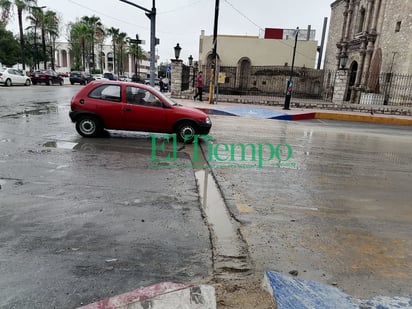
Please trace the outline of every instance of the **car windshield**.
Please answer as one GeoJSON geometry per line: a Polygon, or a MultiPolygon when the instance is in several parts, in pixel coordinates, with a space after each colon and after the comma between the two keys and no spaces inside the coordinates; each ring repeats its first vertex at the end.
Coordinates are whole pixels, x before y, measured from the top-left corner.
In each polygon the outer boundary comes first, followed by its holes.
{"type": "Polygon", "coordinates": [[[152,88],[152,92],[155,92],[156,96],[161,98],[165,101],[169,103],[170,105],[175,106],[181,106],[181,104],[179,104],[169,97],[166,96],[161,92],[155,88],[152,88]]]}

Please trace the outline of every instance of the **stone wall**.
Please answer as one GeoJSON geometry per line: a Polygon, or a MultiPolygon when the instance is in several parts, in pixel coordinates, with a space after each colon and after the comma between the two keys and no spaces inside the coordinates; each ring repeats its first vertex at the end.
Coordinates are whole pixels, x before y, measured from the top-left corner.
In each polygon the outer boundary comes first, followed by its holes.
{"type": "Polygon", "coordinates": [[[382,18],[382,27],[377,39],[377,43],[382,49],[383,58],[382,69],[383,72],[392,72],[400,74],[412,74],[412,8],[411,0],[385,0],[384,14],[384,18],[382,18]],[[399,21],[400,27],[399,31],[395,30],[399,21]]]}
{"type": "Polygon", "coordinates": [[[342,27],[344,20],[345,0],[339,0],[334,2],[331,6],[332,10],[329,22],[327,43],[325,51],[324,69],[328,71],[333,71],[337,69],[338,62],[337,57],[338,49],[336,45],[340,40],[342,35],[342,27]]]}
{"type": "Polygon", "coordinates": [[[182,76],[183,64],[182,60],[176,60],[172,59],[171,62],[171,95],[174,96],[179,96],[182,92],[182,76]]]}

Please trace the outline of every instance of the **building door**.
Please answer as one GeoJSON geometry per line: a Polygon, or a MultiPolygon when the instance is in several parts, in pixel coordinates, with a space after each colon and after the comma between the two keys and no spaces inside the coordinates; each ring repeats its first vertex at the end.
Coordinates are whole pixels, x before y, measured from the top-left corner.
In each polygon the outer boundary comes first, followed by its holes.
{"type": "Polygon", "coordinates": [[[239,81],[239,87],[241,91],[246,91],[249,87],[249,80],[251,65],[251,63],[249,59],[243,59],[240,63],[239,70],[240,68],[239,81]]]}
{"type": "Polygon", "coordinates": [[[348,84],[346,94],[345,101],[350,101],[352,93],[353,87],[355,85],[356,79],[357,74],[358,64],[355,60],[351,65],[350,69],[349,76],[348,84]]]}

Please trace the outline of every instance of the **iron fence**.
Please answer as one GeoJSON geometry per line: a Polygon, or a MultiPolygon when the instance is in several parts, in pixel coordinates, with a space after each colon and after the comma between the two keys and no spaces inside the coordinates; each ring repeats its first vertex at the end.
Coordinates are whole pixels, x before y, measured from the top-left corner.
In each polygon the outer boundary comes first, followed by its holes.
{"type": "MultiPolygon", "coordinates": [[[[294,82],[293,87],[292,100],[299,101],[323,101],[332,102],[334,93],[335,87],[339,86],[345,88],[345,92],[344,101],[350,103],[392,105],[401,106],[412,106],[412,75],[404,75],[389,73],[382,73],[374,75],[363,76],[359,79],[366,84],[350,86],[350,80],[354,81],[356,77],[356,72],[347,72],[347,79],[344,84],[338,85],[337,75],[338,71],[328,71],[304,68],[295,68],[292,77],[294,82]],[[356,101],[350,101],[355,97],[356,101]]],[[[290,77],[291,73],[290,67],[276,66],[251,66],[244,68],[221,66],[219,72],[219,79],[218,90],[219,96],[227,96],[248,99],[246,100],[264,101],[271,97],[280,98],[285,96],[287,83],[290,77]]],[[[206,76],[205,83],[205,88],[209,90],[210,76],[206,76]]]]}

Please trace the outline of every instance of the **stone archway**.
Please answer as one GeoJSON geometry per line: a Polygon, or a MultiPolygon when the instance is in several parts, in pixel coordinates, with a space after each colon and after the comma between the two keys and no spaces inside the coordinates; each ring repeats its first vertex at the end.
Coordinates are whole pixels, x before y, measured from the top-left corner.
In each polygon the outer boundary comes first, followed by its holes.
{"type": "Polygon", "coordinates": [[[251,62],[249,58],[246,57],[242,58],[238,61],[237,72],[238,70],[238,76],[237,80],[239,81],[238,85],[241,91],[242,90],[247,90],[249,87],[249,82],[251,67],[251,62]]]}
{"type": "Polygon", "coordinates": [[[353,61],[350,67],[349,72],[348,85],[347,83],[346,92],[345,101],[350,101],[351,99],[353,88],[355,84],[356,80],[357,73],[358,67],[358,63],[355,61],[353,61]]]}
{"type": "Polygon", "coordinates": [[[67,57],[68,55],[67,50],[62,50],[60,51],[61,57],[61,63],[58,64],[62,67],[68,67],[68,57],[67,57]]]}

